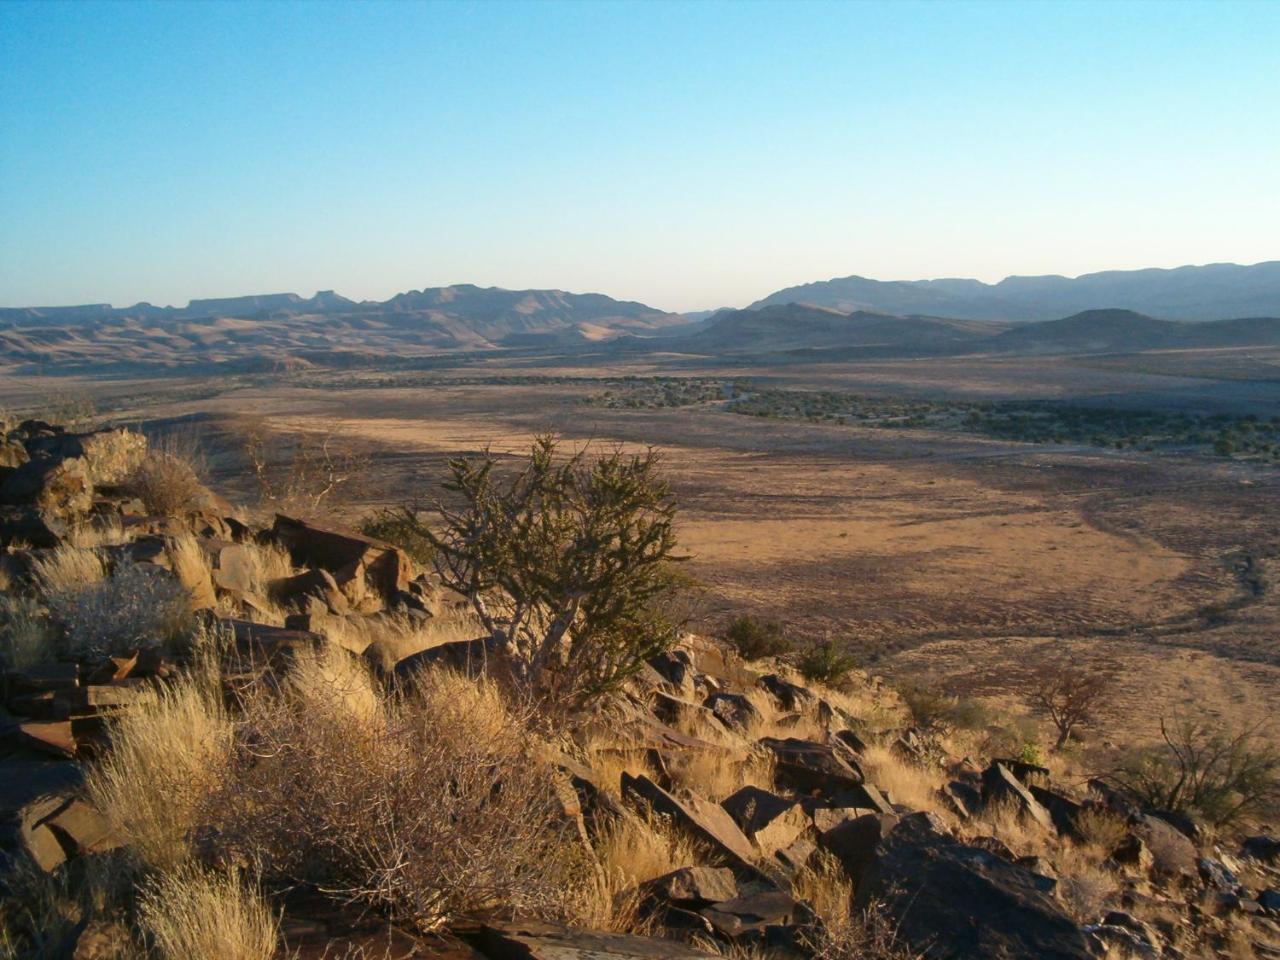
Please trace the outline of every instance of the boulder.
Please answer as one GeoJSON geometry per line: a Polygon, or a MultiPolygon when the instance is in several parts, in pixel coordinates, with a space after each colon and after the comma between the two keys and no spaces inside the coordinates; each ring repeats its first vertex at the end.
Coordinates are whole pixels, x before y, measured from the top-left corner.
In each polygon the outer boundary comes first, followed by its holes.
{"type": "Polygon", "coordinates": [[[403,551],[394,546],[357,533],[320,527],[299,519],[277,515],[272,531],[272,537],[289,551],[294,565],[323,569],[330,573],[350,603],[358,608],[367,599],[385,602],[400,592],[407,592],[414,573],[411,561],[403,551]]]}
{"type": "Polygon", "coordinates": [[[1144,842],[1152,854],[1154,869],[1162,874],[1190,879],[1198,878],[1198,852],[1194,844],[1181,832],[1164,820],[1151,815],[1143,814],[1131,819],[1130,827],[1134,834],[1144,842]]]}
{"type": "Polygon", "coordinates": [[[861,771],[854,768],[829,745],[795,738],[780,739],[764,738],[758,742],[775,755],[777,777],[799,790],[829,795],[858,786],[863,780],[861,771]]]}
{"type": "Polygon", "coordinates": [[[1082,804],[1063,794],[1048,788],[1033,784],[1028,788],[1033,798],[1049,813],[1053,826],[1061,836],[1081,839],[1076,821],[1084,808],[1082,804]]]}
{"type": "Polygon", "coordinates": [[[982,797],[980,791],[976,788],[962,780],[952,780],[938,789],[938,797],[950,811],[963,820],[972,818],[980,812],[982,807],[982,797]]]}
{"type": "Polygon", "coordinates": [[[982,775],[982,796],[985,804],[1002,803],[1010,804],[1020,814],[1034,821],[1046,830],[1054,830],[1053,821],[1049,813],[1034,797],[1026,786],[1003,764],[997,762],[988,767],[982,775]]]}
{"type": "Polygon", "coordinates": [[[87,512],[92,505],[93,487],[87,468],[81,459],[70,458],[61,460],[45,459],[32,460],[18,468],[0,484],[0,503],[11,505],[29,506],[62,518],[78,516],[87,512]]]}
{"type": "Polygon", "coordinates": [[[707,708],[723,723],[732,729],[745,730],[762,720],[760,712],[745,695],[717,692],[708,696],[703,704],[707,708]]]}
{"type": "Polygon", "coordinates": [[[647,663],[667,682],[677,689],[683,695],[688,696],[693,694],[694,686],[694,674],[691,657],[687,651],[677,649],[662,652],[648,659],[647,663]]]}
{"type": "Polygon", "coordinates": [[[675,941],[622,934],[575,930],[537,922],[517,923],[489,923],[466,934],[489,960],[703,960],[714,955],[675,941]]]}
{"type": "Polygon", "coordinates": [[[1246,838],[1242,843],[1242,848],[1244,855],[1269,863],[1280,861],[1280,838],[1267,835],[1257,835],[1246,838]]]}
{"type": "Polygon", "coordinates": [[[745,939],[760,940],[765,936],[767,928],[791,924],[809,918],[809,913],[790,895],[778,890],[766,890],[748,894],[704,908],[699,912],[721,936],[731,940],[745,939]]]}
{"type": "Polygon", "coordinates": [[[944,825],[930,814],[913,814],[902,819],[879,845],[858,889],[856,905],[859,910],[880,903],[902,939],[926,957],[953,960],[1084,960],[1095,956],[1085,935],[1048,892],[1051,882],[980,849],[962,844],[946,834],[944,825]]]}
{"type": "Polygon", "coordinates": [[[720,803],[742,830],[764,854],[771,855],[788,846],[810,827],[809,818],[799,803],[754,786],[745,786],[720,803]]]}
{"type": "Polygon", "coordinates": [[[857,884],[874,859],[877,847],[884,838],[890,834],[898,822],[898,816],[870,813],[843,821],[819,835],[819,845],[837,858],[851,879],[857,884]]]}
{"type": "Polygon", "coordinates": [[[642,890],[647,894],[664,902],[681,906],[699,907],[736,898],[739,892],[738,884],[731,869],[718,867],[689,866],[680,868],[642,885],[642,890]]]}
{"type": "Polygon", "coordinates": [[[636,797],[659,815],[668,817],[677,826],[688,831],[708,844],[731,865],[753,871],[756,851],[751,842],[724,808],[687,791],[679,797],[664,789],[644,775],[632,776],[624,772],[621,778],[623,795],[636,797]]]}
{"type": "Polygon", "coordinates": [[[775,674],[769,674],[759,678],[759,685],[774,697],[781,705],[784,710],[793,711],[801,711],[814,707],[817,700],[816,696],[806,688],[790,682],[775,674]]]}
{"type": "Polygon", "coordinates": [[[1118,844],[1116,848],[1111,852],[1110,859],[1116,863],[1132,868],[1141,875],[1146,875],[1152,868],[1154,860],[1151,851],[1145,842],[1138,835],[1130,834],[1118,844]]]}
{"type": "Polygon", "coordinates": [[[779,850],[775,853],[775,862],[779,864],[786,873],[794,875],[805,869],[818,849],[817,844],[807,835],[801,835],[786,848],[779,850]]]}
{"type": "Polygon", "coordinates": [[[20,507],[0,506],[0,545],[8,546],[16,544],[39,548],[58,547],[70,533],[68,521],[55,511],[41,509],[31,506],[20,507]]]}

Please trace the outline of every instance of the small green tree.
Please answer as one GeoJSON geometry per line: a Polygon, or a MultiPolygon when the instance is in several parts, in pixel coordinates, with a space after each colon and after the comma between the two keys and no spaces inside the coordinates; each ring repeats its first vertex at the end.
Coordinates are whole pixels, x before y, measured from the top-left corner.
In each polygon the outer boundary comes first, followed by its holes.
{"type": "Polygon", "coordinates": [[[444,486],[462,504],[455,508],[436,504],[439,526],[421,528],[435,551],[433,563],[444,584],[466,596],[495,646],[505,655],[517,690],[547,708],[575,706],[614,689],[639,670],[647,658],[674,645],[679,630],[664,607],[673,585],[675,505],[667,482],[659,475],[659,455],[653,450],[627,457],[619,450],[589,461],[582,450],[563,458],[553,436],[537,437],[526,465],[513,477],[502,482],[493,474],[496,462],[492,455],[450,460],[451,479],[444,486]]]}
{"type": "Polygon", "coordinates": [[[725,637],[745,660],[752,660],[780,656],[789,652],[792,648],[792,644],[786,637],[781,623],[773,620],[765,620],[749,614],[736,617],[725,631],[725,637]]]}
{"type": "Polygon", "coordinates": [[[807,681],[835,685],[842,681],[856,665],[856,658],[844,651],[829,637],[807,649],[799,656],[797,668],[807,681]]]}

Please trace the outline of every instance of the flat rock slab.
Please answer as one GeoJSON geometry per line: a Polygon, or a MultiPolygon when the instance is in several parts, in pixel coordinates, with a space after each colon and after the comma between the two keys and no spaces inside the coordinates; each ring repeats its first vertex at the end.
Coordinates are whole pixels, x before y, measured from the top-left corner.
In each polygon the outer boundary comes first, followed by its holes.
{"type": "Polygon", "coordinates": [[[481,928],[470,937],[488,960],[703,960],[714,955],[675,941],[610,933],[572,930],[538,923],[526,924],[490,924],[481,928]]]}

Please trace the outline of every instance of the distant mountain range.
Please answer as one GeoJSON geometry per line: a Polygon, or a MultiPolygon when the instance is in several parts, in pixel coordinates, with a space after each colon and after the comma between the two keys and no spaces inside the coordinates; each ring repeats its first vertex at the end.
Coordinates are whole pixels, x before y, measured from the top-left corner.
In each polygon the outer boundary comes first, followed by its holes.
{"type": "Polygon", "coordinates": [[[1249,265],[1221,264],[1087,274],[1073,279],[1061,276],[1009,277],[993,285],[970,279],[945,279],[910,281],[880,281],[854,276],[786,288],[753,303],[748,310],[795,302],[836,309],[841,312],[868,311],[900,315],[925,315],[945,318],[1006,321],[1055,319],[1092,309],[1120,308],[1172,320],[1211,320],[1237,317],[1280,316],[1280,260],[1249,265]]]}
{"type": "Polygon", "coordinates": [[[108,305],[0,309],[0,354],[10,360],[32,364],[66,363],[89,364],[216,362],[275,357],[340,359],[343,353],[400,355],[527,346],[572,346],[626,334],[641,335],[687,328],[688,319],[635,302],[617,300],[600,294],[577,294],[556,290],[508,290],[463,284],[403,293],[384,301],[355,302],[328,290],[306,299],[291,293],[191,301],[186,307],[158,307],[145,303],[119,309],[108,305]]]}
{"type": "Polygon", "coordinates": [[[354,301],[327,290],[307,299],[292,293],[196,300],[183,307],[89,305],[65,307],[0,308],[0,361],[41,369],[235,363],[250,368],[283,364],[343,365],[403,357],[509,348],[562,351],[671,352],[704,356],[841,357],[921,357],[965,353],[1101,353],[1177,348],[1280,346],[1280,312],[1280,261],[1244,266],[1226,265],[1102,273],[1076,277],[1012,277],[991,286],[974,280],[885,282],[853,277],[787,288],[744,309],[680,315],[599,294],[576,294],[558,290],[508,290],[463,284],[407,292],[383,301],[354,301]]]}

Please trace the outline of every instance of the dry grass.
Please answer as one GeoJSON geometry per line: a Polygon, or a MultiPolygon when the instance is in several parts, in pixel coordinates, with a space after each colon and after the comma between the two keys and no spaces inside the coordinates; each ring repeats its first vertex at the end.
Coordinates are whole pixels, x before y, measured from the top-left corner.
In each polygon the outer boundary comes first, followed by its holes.
{"type": "Polygon", "coordinates": [[[215,598],[211,567],[208,555],[194,536],[188,534],[175,537],[167,543],[166,551],[173,573],[184,587],[194,602],[201,598],[215,598]]]}
{"type": "Polygon", "coordinates": [[[189,675],[171,683],[146,702],[117,717],[110,726],[110,749],[86,771],[86,788],[91,801],[146,865],[161,869],[174,868],[189,857],[193,830],[201,824],[210,797],[222,786],[228,774],[233,740],[233,725],[223,705],[219,688],[209,676],[189,675]]]}
{"type": "Polygon", "coordinates": [[[1129,830],[1126,820],[1121,816],[1101,807],[1088,806],[1082,809],[1075,818],[1074,822],[1083,842],[1087,845],[1101,851],[1104,856],[1109,854],[1127,837],[1129,830]]]}
{"type": "Polygon", "coordinates": [[[852,922],[853,883],[837,858],[824,850],[819,850],[792,881],[792,895],[808,902],[825,924],[835,927],[841,927],[852,922]]]}
{"type": "Polygon", "coordinates": [[[423,622],[398,614],[356,619],[332,618],[321,625],[321,630],[330,640],[355,653],[364,653],[367,649],[387,671],[399,661],[415,653],[448,643],[474,639],[484,633],[471,613],[435,617],[423,622]]]}
{"type": "Polygon", "coordinates": [[[538,761],[539,747],[521,716],[511,713],[495,684],[439,670],[420,674],[405,694],[389,697],[374,691],[349,652],[333,647],[297,664],[294,675],[279,692],[266,682],[252,686],[241,694],[245,735],[237,744],[233,775],[209,809],[221,844],[267,865],[270,878],[281,883],[318,883],[336,896],[377,909],[423,931],[436,929],[461,915],[493,911],[530,917],[566,915],[584,880],[586,860],[557,794],[554,776],[538,761]]]}
{"type": "Polygon", "coordinates": [[[120,518],[114,515],[110,515],[87,522],[75,525],[68,532],[65,543],[72,547],[83,550],[122,544],[128,541],[129,537],[125,532],[120,518]]]}
{"type": "Polygon", "coordinates": [[[287,676],[285,688],[299,712],[325,722],[351,722],[366,731],[373,729],[384,718],[383,703],[364,664],[346,650],[331,643],[327,643],[318,648],[300,651],[296,656],[287,676]]]}
{"type": "Polygon", "coordinates": [[[0,596],[0,661],[9,669],[23,669],[52,659],[55,653],[53,639],[45,612],[33,598],[18,596],[0,596]]]}
{"type": "MultiPolygon", "coordinates": [[[[15,858],[0,879],[0,888],[6,892],[0,899],[0,956],[9,960],[30,960],[68,956],[67,946],[73,936],[88,923],[122,917],[134,893],[136,873],[131,864],[117,854],[108,853],[79,860],[72,869],[65,868],[47,873],[25,858],[15,858]]],[[[111,943],[93,953],[93,960],[139,960],[143,955],[141,948],[123,927],[116,927],[111,943]]]]}
{"type": "Polygon", "coordinates": [[[1018,856],[1048,856],[1053,839],[1040,825],[1026,816],[1011,802],[988,803],[972,825],[974,832],[983,832],[1002,841],[1018,856]]]}
{"type": "Polygon", "coordinates": [[[1067,843],[1051,857],[1059,879],[1055,894],[1068,912],[1080,923],[1097,922],[1104,912],[1109,900],[1119,891],[1119,885],[1115,874],[1102,865],[1102,857],[1096,849],[1067,843]]]}
{"type": "Polygon", "coordinates": [[[633,776],[644,775],[652,778],[654,772],[646,757],[645,751],[603,731],[595,731],[590,734],[584,747],[586,761],[592,772],[594,781],[600,789],[616,797],[620,795],[622,773],[633,776]]]}
{"type": "Polygon", "coordinates": [[[946,780],[945,772],[939,768],[928,767],[905,760],[887,747],[872,744],[862,757],[868,779],[881,790],[887,792],[894,802],[905,804],[916,810],[932,810],[945,820],[951,819],[947,810],[942,809],[938,801],[937,792],[946,780]]]}
{"type": "Polygon", "coordinates": [[[138,899],[138,922],[153,943],[154,953],[160,960],[270,960],[276,955],[279,922],[267,902],[232,873],[209,873],[189,864],[152,878],[143,889],[138,899]]]}
{"type": "Polygon", "coordinates": [[[599,869],[576,905],[578,922],[601,929],[625,932],[645,932],[646,923],[640,912],[639,885],[683,867],[706,862],[709,854],[689,835],[676,829],[664,817],[628,813],[603,824],[596,837],[594,845],[599,869]]]}
{"type": "Polygon", "coordinates": [[[269,592],[267,586],[271,581],[294,576],[295,570],[288,549],[274,543],[261,544],[249,542],[241,545],[248,554],[252,591],[264,596],[269,592]]]}
{"type": "Polygon", "coordinates": [[[721,752],[703,749],[685,751],[670,759],[668,768],[674,782],[718,803],[746,785],[752,785],[768,790],[775,789],[774,776],[775,760],[772,754],[761,751],[752,752],[744,760],[732,755],[727,756],[721,752]]]}
{"type": "Polygon", "coordinates": [[[61,546],[46,554],[34,559],[32,563],[32,573],[34,581],[47,598],[74,593],[85,587],[99,583],[107,577],[107,567],[101,556],[94,550],[71,546],[61,546]]]}

